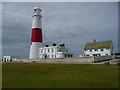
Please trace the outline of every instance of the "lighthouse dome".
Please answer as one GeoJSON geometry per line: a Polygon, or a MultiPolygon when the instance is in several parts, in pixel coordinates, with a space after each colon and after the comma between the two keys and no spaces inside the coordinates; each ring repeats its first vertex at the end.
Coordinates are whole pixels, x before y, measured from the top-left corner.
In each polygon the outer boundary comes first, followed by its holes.
{"type": "Polygon", "coordinates": [[[35,7],[34,9],[41,9],[39,7],[35,7]]]}

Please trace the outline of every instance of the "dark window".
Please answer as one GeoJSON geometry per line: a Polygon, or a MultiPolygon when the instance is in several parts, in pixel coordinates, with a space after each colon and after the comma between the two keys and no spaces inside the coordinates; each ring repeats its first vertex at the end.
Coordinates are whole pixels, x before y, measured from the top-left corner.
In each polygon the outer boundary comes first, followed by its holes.
{"type": "Polygon", "coordinates": [[[97,54],[93,54],[93,56],[97,56],[97,54]]]}
{"type": "Polygon", "coordinates": [[[52,57],[53,59],[53,54],[52,57]]]}
{"type": "Polygon", "coordinates": [[[103,51],[103,49],[100,50],[103,51]]]}
{"type": "Polygon", "coordinates": [[[92,52],[92,49],[90,49],[90,52],[92,52]]]}
{"type": "Polygon", "coordinates": [[[94,50],[97,51],[97,49],[94,50]]]}
{"type": "Polygon", "coordinates": [[[49,53],[49,48],[48,51],[49,53]]]}
{"type": "Polygon", "coordinates": [[[109,48],[105,48],[108,50],[109,50],[109,48]]]}
{"type": "Polygon", "coordinates": [[[34,9],[34,12],[36,12],[36,9],[34,9]]]}
{"type": "Polygon", "coordinates": [[[41,48],[41,53],[43,53],[43,50],[41,48]]]}
{"type": "Polygon", "coordinates": [[[70,57],[70,55],[67,56],[70,57]]]}
{"type": "Polygon", "coordinates": [[[47,58],[47,55],[45,55],[45,58],[47,58]]]}
{"type": "Polygon", "coordinates": [[[62,51],[60,48],[60,53],[62,51]]]}
{"type": "Polygon", "coordinates": [[[66,58],[66,53],[65,56],[66,58]]]}
{"type": "Polygon", "coordinates": [[[52,51],[53,53],[53,49],[52,47],[52,51]]]}

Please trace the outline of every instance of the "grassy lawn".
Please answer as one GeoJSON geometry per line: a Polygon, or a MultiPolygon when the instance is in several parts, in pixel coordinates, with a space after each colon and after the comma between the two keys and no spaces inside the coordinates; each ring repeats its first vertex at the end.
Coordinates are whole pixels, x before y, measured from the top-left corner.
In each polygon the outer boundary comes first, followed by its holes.
{"type": "Polygon", "coordinates": [[[2,64],[2,84],[3,88],[117,88],[118,80],[118,66],[116,65],[101,65],[83,64],[79,65],[65,64],[47,64],[29,63],[6,63],[2,64]]]}

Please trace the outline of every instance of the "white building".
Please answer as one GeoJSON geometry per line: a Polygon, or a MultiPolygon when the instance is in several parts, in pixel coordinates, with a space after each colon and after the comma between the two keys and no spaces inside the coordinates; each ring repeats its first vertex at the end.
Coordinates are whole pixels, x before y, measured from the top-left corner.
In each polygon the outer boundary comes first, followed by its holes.
{"type": "Polygon", "coordinates": [[[3,62],[7,62],[16,61],[16,59],[19,57],[8,56],[4,56],[3,58],[3,62]]]}
{"type": "Polygon", "coordinates": [[[73,55],[70,51],[68,47],[67,49],[64,44],[60,45],[61,46],[56,46],[55,42],[53,45],[53,46],[46,45],[46,47],[43,47],[39,48],[39,58],[64,58],[73,57],[73,55]]]}
{"type": "Polygon", "coordinates": [[[113,52],[113,47],[112,40],[108,40],[110,41],[101,41],[97,42],[95,41],[90,43],[86,43],[85,47],[84,48],[84,55],[87,56],[102,56],[111,55],[113,52]]]}

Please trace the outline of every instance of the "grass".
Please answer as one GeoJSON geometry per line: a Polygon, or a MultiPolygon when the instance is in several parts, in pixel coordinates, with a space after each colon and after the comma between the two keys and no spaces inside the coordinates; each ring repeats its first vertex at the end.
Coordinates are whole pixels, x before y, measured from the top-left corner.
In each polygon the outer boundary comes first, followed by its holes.
{"type": "Polygon", "coordinates": [[[5,63],[3,64],[2,65],[2,71],[3,69],[2,76],[2,84],[3,88],[116,88],[118,87],[117,83],[118,85],[117,79],[118,81],[118,68],[117,70],[118,66],[116,65],[100,65],[86,64],[76,65],[68,64],[70,65],[64,64],[47,64],[29,63],[5,63]]]}

